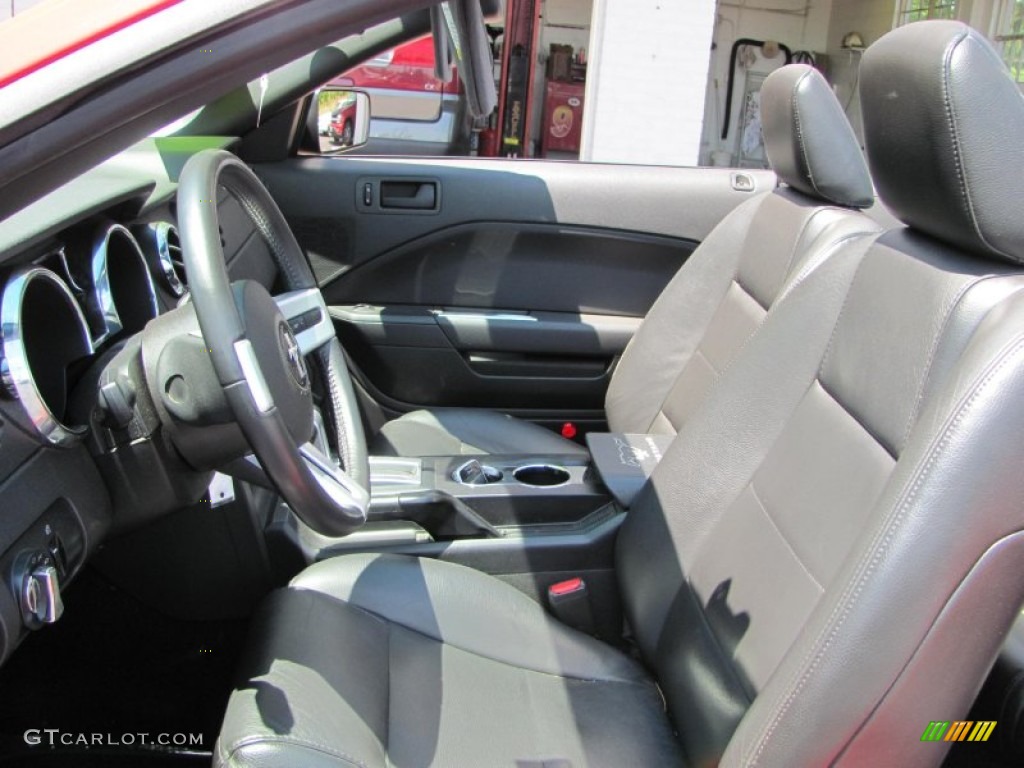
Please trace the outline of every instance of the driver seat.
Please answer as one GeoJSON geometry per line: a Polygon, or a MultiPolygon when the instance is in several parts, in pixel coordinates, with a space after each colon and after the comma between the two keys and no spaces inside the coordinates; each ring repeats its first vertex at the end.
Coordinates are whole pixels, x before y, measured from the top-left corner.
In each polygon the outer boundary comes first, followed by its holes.
{"type": "Polygon", "coordinates": [[[386,554],[341,556],[311,566],[267,600],[257,616],[216,749],[215,761],[222,766],[450,766],[538,768],[699,765],[939,765],[950,743],[921,741],[929,722],[964,717],[1024,598],[1024,474],[1020,470],[1020,439],[1024,426],[1024,221],[1016,209],[1024,191],[1024,99],[983,37],[956,22],[926,22],[897,29],[863,56],[861,83],[867,150],[880,195],[907,227],[848,241],[780,300],[676,438],[621,525],[615,569],[637,652],[635,658],[558,623],[529,597],[489,575],[451,563],[386,554]]]}

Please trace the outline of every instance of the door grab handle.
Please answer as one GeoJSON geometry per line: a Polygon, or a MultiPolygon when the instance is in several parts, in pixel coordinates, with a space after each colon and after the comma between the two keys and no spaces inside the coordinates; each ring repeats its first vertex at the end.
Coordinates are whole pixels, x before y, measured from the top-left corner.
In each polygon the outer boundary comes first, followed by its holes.
{"type": "Polygon", "coordinates": [[[436,208],[437,198],[437,187],[436,182],[430,181],[421,182],[409,181],[382,181],[380,185],[380,204],[382,208],[399,209],[430,210],[436,208]]]}

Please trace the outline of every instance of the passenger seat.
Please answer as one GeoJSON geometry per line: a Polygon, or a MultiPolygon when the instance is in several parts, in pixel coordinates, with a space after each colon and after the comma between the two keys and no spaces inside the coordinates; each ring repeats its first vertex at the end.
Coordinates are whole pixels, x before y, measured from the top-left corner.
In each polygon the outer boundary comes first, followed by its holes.
{"type": "MultiPolygon", "coordinates": [[[[606,416],[611,429],[616,432],[676,434],[703,400],[710,386],[760,324],[773,304],[844,241],[879,228],[870,218],[856,210],[872,206],[875,197],[866,164],[849,123],[824,78],[810,66],[790,64],[767,77],[762,90],[762,120],[767,155],[781,185],[738,206],[714,230],[685,263],[653,305],[614,372],[606,398],[606,416]]],[[[580,453],[584,448],[539,426],[508,415],[482,409],[418,410],[386,423],[371,446],[371,454],[404,456],[580,453]]]]}

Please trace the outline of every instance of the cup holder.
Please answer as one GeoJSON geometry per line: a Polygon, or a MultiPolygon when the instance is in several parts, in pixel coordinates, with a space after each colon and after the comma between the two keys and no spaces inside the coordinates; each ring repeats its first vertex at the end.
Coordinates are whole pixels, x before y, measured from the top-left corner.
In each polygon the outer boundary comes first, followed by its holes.
{"type": "Polygon", "coordinates": [[[552,487],[566,484],[570,479],[570,473],[564,468],[551,465],[528,465],[517,468],[513,473],[515,480],[524,485],[536,487],[552,487]]]}

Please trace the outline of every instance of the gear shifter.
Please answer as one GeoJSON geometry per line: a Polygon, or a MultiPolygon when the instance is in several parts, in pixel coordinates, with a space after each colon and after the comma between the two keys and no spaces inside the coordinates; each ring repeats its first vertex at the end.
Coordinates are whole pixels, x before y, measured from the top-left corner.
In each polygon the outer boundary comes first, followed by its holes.
{"type": "Polygon", "coordinates": [[[466,485],[475,486],[498,482],[502,479],[502,473],[493,467],[483,465],[478,459],[471,459],[458,467],[453,474],[453,479],[457,482],[466,485]]]}

